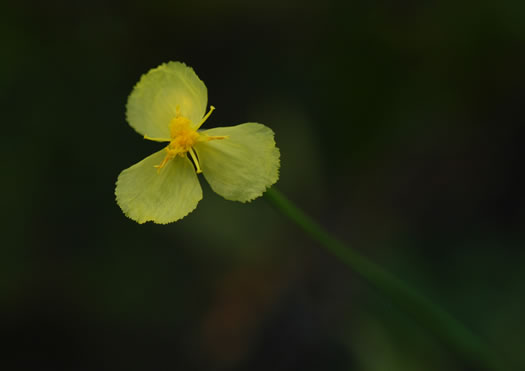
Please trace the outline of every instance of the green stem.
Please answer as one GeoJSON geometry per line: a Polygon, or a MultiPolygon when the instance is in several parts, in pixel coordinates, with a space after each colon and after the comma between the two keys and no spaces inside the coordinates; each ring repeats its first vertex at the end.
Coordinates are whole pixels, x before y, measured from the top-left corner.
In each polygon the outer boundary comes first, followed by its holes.
{"type": "Polygon", "coordinates": [[[329,233],[311,218],[298,208],[275,188],[271,188],[265,194],[266,198],[285,216],[289,218],[313,239],[344,263],[381,293],[387,296],[394,302],[410,314],[422,325],[433,332],[442,342],[450,347],[460,357],[471,364],[486,370],[509,370],[498,363],[490,348],[465,326],[435,304],[402,281],[354,250],[350,248],[329,233]]]}

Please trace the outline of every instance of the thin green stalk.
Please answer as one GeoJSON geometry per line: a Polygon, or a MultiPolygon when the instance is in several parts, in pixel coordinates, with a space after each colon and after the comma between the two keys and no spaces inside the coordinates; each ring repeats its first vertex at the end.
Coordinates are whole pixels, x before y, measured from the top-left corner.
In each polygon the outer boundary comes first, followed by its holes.
{"type": "Polygon", "coordinates": [[[459,356],[472,365],[487,370],[509,370],[497,361],[491,349],[478,337],[460,322],[401,280],[386,271],[380,266],[371,261],[343,243],[329,233],[316,222],[297,207],[275,188],[271,188],[265,193],[266,197],[282,214],[290,219],[312,238],[349,267],[356,273],[381,293],[387,296],[394,302],[410,314],[422,325],[434,333],[443,343],[447,345],[459,356]]]}

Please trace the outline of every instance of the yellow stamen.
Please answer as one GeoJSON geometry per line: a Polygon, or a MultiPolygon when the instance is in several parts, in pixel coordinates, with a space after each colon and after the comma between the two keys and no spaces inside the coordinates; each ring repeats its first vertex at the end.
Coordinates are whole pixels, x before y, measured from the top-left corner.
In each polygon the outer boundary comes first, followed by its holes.
{"type": "Polygon", "coordinates": [[[161,142],[169,142],[170,140],[171,139],[163,138],[156,138],[150,137],[146,135],[144,135],[144,139],[152,141],[161,142]]]}
{"type": "Polygon", "coordinates": [[[214,106],[210,106],[210,108],[209,112],[205,115],[200,123],[195,129],[196,130],[200,128],[209,117],[211,114],[215,109],[215,107],[214,106]]]}
{"type": "Polygon", "coordinates": [[[229,137],[227,136],[208,136],[208,138],[207,139],[211,141],[212,140],[219,140],[226,139],[229,137]]]}
{"type": "Polygon", "coordinates": [[[200,165],[195,152],[193,148],[190,148],[189,152],[194,163],[196,167],[196,172],[197,174],[202,173],[202,171],[200,167],[200,165]]]}
{"type": "Polygon", "coordinates": [[[174,158],[176,154],[172,151],[171,152],[168,145],[166,148],[167,153],[161,164],[157,165],[154,165],[155,168],[157,168],[157,173],[160,173],[161,169],[167,164],[167,162],[174,158]]]}
{"type": "Polygon", "coordinates": [[[201,133],[198,139],[199,142],[205,142],[213,140],[220,140],[229,138],[229,136],[210,136],[206,134],[202,133],[201,133]]]}
{"type": "Polygon", "coordinates": [[[178,155],[185,156],[188,151],[195,165],[197,174],[202,172],[199,161],[193,147],[195,143],[215,140],[226,139],[228,136],[209,136],[205,134],[202,134],[197,131],[208,118],[215,109],[215,107],[211,106],[209,111],[203,118],[201,122],[198,126],[194,127],[191,121],[187,118],[181,115],[180,106],[176,106],[176,114],[169,124],[170,135],[171,139],[161,138],[155,138],[144,136],[145,139],[159,142],[169,142],[169,144],[166,148],[167,153],[161,164],[153,166],[159,171],[171,160],[178,155]]]}

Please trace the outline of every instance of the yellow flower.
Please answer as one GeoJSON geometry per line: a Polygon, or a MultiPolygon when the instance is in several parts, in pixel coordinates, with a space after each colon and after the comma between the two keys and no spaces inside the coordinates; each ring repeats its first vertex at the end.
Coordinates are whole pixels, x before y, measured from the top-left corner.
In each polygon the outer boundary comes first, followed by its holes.
{"type": "Polygon", "coordinates": [[[247,202],[262,195],[266,189],[277,181],[280,162],[278,149],[275,145],[273,130],[259,123],[246,123],[230,127],[222,127],[206,130],[199,129],[213,111],[214,107],[205,115],[207,104],[207,88],[191,68],[180,62],[169,62],[151,70],[143,76],[128,98],[127,109],[127,122],[146,139],[168,143],[166,147],[125,170],[118,177],[115,193],[117,202],[126,215],[139,223],[150,221],[162,224],[173,222],[182,218],[195,209],[203,194],[196,174],[202,173],[214,191],[229,200],[247,202]]]}

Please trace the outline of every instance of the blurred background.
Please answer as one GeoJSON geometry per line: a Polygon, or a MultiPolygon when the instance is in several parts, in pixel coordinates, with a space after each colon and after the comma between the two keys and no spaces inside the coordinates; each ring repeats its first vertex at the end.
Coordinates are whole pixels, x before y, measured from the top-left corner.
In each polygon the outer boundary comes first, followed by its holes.
{"type": "Polygon", "coordinates": [[[27,1],[21,0],[0,5],[0,98],[2,109],[1,163],[2,231],[0,254],[0,325],[6,369],[111,370],[474,370],[408,316],[381,296],[274,210],[263,197],[249,204],[229,202],[212,192],[201,176],[205,196],[195,211],[179,222],[165,226],[137,224],[124,216],[114,200],[114,184],[120,172],[160,148],[158,143],[145,141],[124,121],[127,96],[142,74],[166,61],[182,61],[193,67],[208,88],[209,102],[218,108],[206,124],[209,128],[257,120],[273,128],[281,154],[281,176],[277,187],[330,231],[431,298],[517,364],[525,365],[525,307],[524,194],[525,2],[512,0],[467,2],[443,1],[238,1],[27,1]]]}

